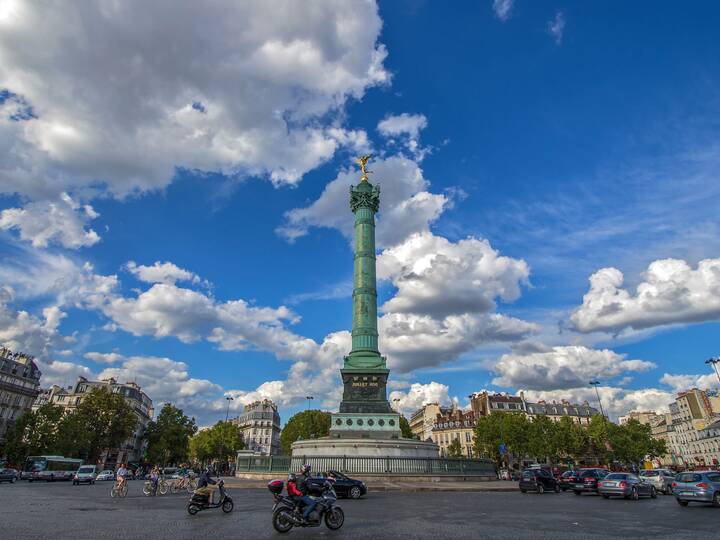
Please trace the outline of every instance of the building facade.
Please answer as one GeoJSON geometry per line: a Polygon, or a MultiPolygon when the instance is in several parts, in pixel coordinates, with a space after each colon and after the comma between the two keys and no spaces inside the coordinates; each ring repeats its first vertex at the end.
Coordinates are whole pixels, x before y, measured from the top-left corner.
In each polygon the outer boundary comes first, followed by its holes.
{"type": "Polygon", "coordinates": [[[664,415],[651,411],[633,411],[625,415],[618,418],[619,425],[624,425],[631,420],[634,420],[642,424],[651,425],[656,422],[660,421],[664,415]]]}
{"type": "Polygon", "coordinates": [[[678,394],[674,402],[670,404],[670,413],[672,420],[672,430],[669,434],[668,438],[672,464],[689,468],[712,465],[712,451],[707,449],[711,448],[711,438],[708,434],[714,432],[705,430],[720,418],[720,397],[717,393],[694,388],[678,394]]]}
{"type": "Polygon", "coordinates": [[[465,411],[455,408],[442,414],[438,414],[432,429],[432,439],[439,446],[440,457],[446,457],[450,455],[449,448],[453,441],[459,441],[462,457],[472,458],[474,455],[474,441],[475,415],[473,411],[465,411]]]}
{"type": "Polygon", "coordinates": [[[139,463],[143,458],[146,447],[143,437],[146,428],[154,413],[152,401],[135,382],[120,383],[112,378],[96,381],[92,381],[80,376],[74,386],[66,388],[55,385],[45,390],[39,395],[33,408],[37,408],[48,402],[61,407],[67,412],[71,412],[79,405],[93,388],[107,388],[110,392],[121,395],[132,409],[137,419],[136,429],[131,436],[118,448],[107,449],[106,453],[101,459],[101,465],[110,468],[122,462],[131,463],[139,463]]]}
{"type": "Polygon", "coordinates": [[[280,416],[277,410],[277,406],[270,400],[265,399],[244,406],[243,414],[231,420],[233,424],[237,425],[242,431],[245,449],[264,455],[278,455],[280,451],[280,416]]]}
{"type": "Polygon", "coordinates": [[[13,352],[8,348],[0,347],[0,442],[4,441],[7,430],[26,412],[30,410],[34,401],[40,392],[39,386],[41,373],[34,361],[33,357],[23,353],[13,352]]]}
{"type": "Polygon", "coordinates": [[[433,437],[433,429],[437,421],[438,415],[445,415],[453,410],[449,407],[442,407],[437,403],[428,403],[413,413],[410,418],[409,423],[413,436],[422,441],[428,441],[437,442],[433,437]]]}
{"type": "Polygon", "coordinates": [[[538,416],[546,416],[553,421],[557,422],[564,417],[569,417],[575,424],[588,425],[593,415],[599,414],[598,410],[590,406],[588,402],[577,404],[564,400],[548,402],[541,400],[537,402],[526,401],[523,391],[517,396],[501,393],[490,393],[485,391],[470,395],[470,408],[476,416],[483,416],[496,412],[519,412],[530,418],[538,416]]]}

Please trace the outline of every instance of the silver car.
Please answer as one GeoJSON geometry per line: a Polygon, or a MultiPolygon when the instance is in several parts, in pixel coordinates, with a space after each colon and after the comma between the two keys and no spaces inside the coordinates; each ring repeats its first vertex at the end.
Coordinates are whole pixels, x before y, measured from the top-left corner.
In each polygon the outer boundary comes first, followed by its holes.
{"type": "Polygon", "coordinates": [[[115,474],[113,470],[107,469],[102,471],[96,476],[96,480],[99,481],[114,481],[115,479],[115,474]]]}
{"type": "Polygon", "coordinates": [[[714,471],[690,471],[678,474],[673,485],[673,489],[678,503],[682,506],[687,506],[689,502],[696,502],[711,503],[716,507],[720,507],[720,472],[714,471]]]}
{"type": "Polygon", "coordinates": [[[642,496],[657,497],[657,489],[651,484],[643,482],[637,475],[630,473],[611,473],[598,482],[598,492],[603,498],[607,499],[611,496],[621,496],[627,499],[637,500],[642,496]]]}
{"type": "Polygon", "coordinates": [[[668,495],[672,493],[672,484],[674,481],[676,473],[670,470],[664,469],[650,469],[648,470],[644,470],[639,473],[641,480],[646,483],[653,485],[656,489],[658,491],[668,495]]]}

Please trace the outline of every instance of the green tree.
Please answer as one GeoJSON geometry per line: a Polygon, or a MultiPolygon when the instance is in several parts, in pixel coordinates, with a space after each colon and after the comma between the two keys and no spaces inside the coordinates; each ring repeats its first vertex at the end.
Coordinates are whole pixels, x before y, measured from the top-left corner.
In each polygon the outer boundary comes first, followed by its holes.
{"type": "Polygon", "coordinates": [[[657,440],[653,439],[651,435],[651,429],[649,425],[643,424],[633,419],[621,426],[612,425],[610,433],[610,443],[612,447],[614,459],[626,464],[638,464],[646,458],[652,458],[660,456],[666,453],[665,441],[657,440]]]}
{"type": "Polygon", "coordinates": [[[291,455],[291,444],[298,440],[323,437],[329,435],[331,419],[331,413],[317,410],[307,410],[296,414],[290,418],[281,433],[280,441],[283,454],[287,455],[291,455]]]}
{"type": "Polygon", "coordinates": [[[557,450],[558,458],[567,461],[571,461],[576,463],[585,455],[588,444],[588,437],[586,429],[573,421],[570,417],[562,417],[555,427],[555,435],[557,443],[557,450]]]}
{"type": "Polygon", "coordinates": [[[176,407],[167,402],[162,408],[156,419],[148,423],[144,436],[148,444],[146,458],[150,462],[164,465],[171,464],[178,464],[187,460],[189,452],[189,440],[198,430],[194,419],[184,415],[183,410],[176,407]]]}
{"type": "Polygon", "coordinates": [[[527,453],[540,462],[546,462],[555,463],[559,454],[556,424],[545,415],[538,415],[531,420],[527,426],[528,432],[527,453]]]}
{"type": "Polygon", "coordinates": [[[400,421],[401,437],[409,439],[417,438],[413,433],[411,429],[408,421],[404,415],[400,415],[400,421]]]}
{"type": "Polygon", "coordinates": [[[26,456],[53,453],[57,447],[59,422],[63,414],[63,408],[48,403],[40,407],[35,411],[28,411],[19,418],[6,434],[5,451],[10,462],[17,464],[21,464],[26,456]]]}
{"type": "Polygon", "coordinates": [[[95,462],[105,450],[119,447],[122,443],[130,437],[137,426],[138,420],[132,408],[120,394],[113,393],[106,388],[102,387],[92,389],[74,411],[69,413],[64,416],[60,426],[60,430],[65,430],[64,443],[66,455],[82,457],[89,462],[95,462]],[[72,441],[68,436],[75,437],[75,445],[72,441]]]}
{"type": "Polygon", "coordinates": [[[217,460],[226,461],[233,461],[237,451],[243,449],[244,445],[241,431],[236,425],[229,422],[220,421],[210,428],[199,431],[189,440],[189,452],[192,459],[204,464],[217,460]]]}
{"type": "Polygon", "coordinates": [[[503,456],[500,455],[499,446],[503,442],[502,433],[502,414],[494,413],[476,419],[475,436],[474,438],[475,454],[479,456],[485,456],[495,461],[498,466],[502,466],[503,456]]]}
{"type": "Polygon", "coordinates": [[[448,447],[448,456],[455,458],[463,457],[463,453],[461,444],[459,438],[454,438],[448,447]]]}

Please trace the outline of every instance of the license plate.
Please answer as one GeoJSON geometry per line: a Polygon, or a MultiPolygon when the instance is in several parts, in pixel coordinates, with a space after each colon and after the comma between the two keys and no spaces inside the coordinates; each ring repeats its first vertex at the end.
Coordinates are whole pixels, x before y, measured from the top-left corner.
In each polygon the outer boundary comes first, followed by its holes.
{"type": "Polygon", "coordinates": [[[615,482],[605,482],[604,485],[606,487],[616,487],[617,485],[617,483],[615,482]]]}
{"type": "Polygon", "coordinates": [[[682,491],[678,493],[680,494],[678,495],[687,496],[694,496],[694,492],[682,491]]]}
{"type": "Polygon", "coordinates": [[[584,484],[576,484],[575,487],[578,488],[584,488],[584,484]]]}

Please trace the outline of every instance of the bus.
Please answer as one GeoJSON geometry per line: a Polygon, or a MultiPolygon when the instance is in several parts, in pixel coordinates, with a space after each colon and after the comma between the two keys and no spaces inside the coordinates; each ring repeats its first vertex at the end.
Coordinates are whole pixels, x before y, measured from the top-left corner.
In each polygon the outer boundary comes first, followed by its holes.
{"type": "Polygon", "coordinates": [[[37,480],[53,481],[58,480],[71,480],[78,469],[83,463],[82,459],[67,458],[60,456],[28,456],[20,477],[31,482],[37,480]]]}

